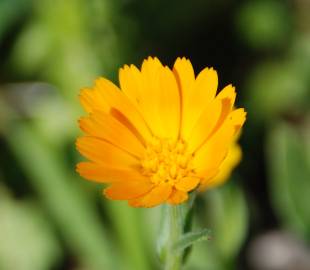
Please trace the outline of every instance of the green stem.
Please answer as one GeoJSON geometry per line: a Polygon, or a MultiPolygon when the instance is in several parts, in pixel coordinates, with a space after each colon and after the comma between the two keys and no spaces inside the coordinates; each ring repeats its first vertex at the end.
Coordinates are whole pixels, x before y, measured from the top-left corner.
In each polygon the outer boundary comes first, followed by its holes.
{"type": "Polygon", "coordinates": [[[183,233],[184,215],[183,217],[182,208],[180,205],[171,206],[169,204],[168,209],[168,217],[170,222],[169,223],[169,237],[167,245],[168,245],[167,250],[167,255],[165,263],[165,270],[180,270],[182,265],[182,252],[176,252],[174,248],[175,244],[181,237],[183,233]]]}

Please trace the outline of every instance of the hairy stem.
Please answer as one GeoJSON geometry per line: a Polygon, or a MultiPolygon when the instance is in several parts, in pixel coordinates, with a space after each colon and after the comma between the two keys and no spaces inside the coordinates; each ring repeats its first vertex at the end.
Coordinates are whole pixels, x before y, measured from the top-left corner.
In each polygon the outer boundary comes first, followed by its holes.
{"type": "Polygon", "coordinates": [[[169,221],[169,240],[167,244],[168,245],[167,250],[167,255],[165,265],[165,270],[180,270],[182,265],[182,252],[176,252],[174,248],[176,242],[179,240],[183,233],[184,218],[182,210],[182,207],[179,205],[171,206],[169,204],[168,208],[168,212],[167,210],[169,221]]]}

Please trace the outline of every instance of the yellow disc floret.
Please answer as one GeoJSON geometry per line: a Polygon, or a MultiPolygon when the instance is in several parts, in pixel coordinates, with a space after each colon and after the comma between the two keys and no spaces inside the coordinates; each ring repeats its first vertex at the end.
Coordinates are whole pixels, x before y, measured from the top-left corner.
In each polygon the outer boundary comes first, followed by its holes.
{"type": "Polygon", "coordinates": [[[160,139],[154,136],[147,146],[146,151],[144,158],[141,161],[142,169],[142,173],[150,178],[154,184],[167,183],[171,184],[173,186],[181,180],[182,178],[194,175],[194,171],[191,163],[193,156],[192,154],[187,152],[187,145],[183,140],[179,140],[175,142],[171,140],[167,139],[160,139]]]}

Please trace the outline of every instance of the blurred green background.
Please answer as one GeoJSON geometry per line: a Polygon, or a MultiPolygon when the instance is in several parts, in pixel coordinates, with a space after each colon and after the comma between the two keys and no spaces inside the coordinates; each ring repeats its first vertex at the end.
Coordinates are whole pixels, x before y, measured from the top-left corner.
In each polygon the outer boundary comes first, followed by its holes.
{"type": "Polygon", "coordinates": [[[306,270],[310,268],[310,83],[310,0],[255,0],[249,1],[218,0],[168,1],[110,0],[0,0],[0,263],[0,270],[86,269],[155,270],[160,268],[155,253],[155,239],[158,231],[159,209],[130,209],[126,203],[108,201],[101,196],[101,186],[83,180],[75,173],[74,166],[81,158],[75,150],[74,142],[79,133],[76,120],[82,113],[77,96],[81,87],[91,85],[95,78],[102,75],[116,82],[119,67],[126,63],[140,64],[148,55],[157,56],[170,67],[177,56],[189,57],[197,73],[205,66],[213,66],[220,75],[220,88],[232,82],[238,89],[238,105],[247,108],[248,117],[241,139],[243,150],[243,161],[234,172],[230,181],[224,186],[200,195],[196,204],[194,226],[211,228],[213,232],[212,240],[195,246],[185,269],[210,270],[246,269],[267,270],[306,270]]]}

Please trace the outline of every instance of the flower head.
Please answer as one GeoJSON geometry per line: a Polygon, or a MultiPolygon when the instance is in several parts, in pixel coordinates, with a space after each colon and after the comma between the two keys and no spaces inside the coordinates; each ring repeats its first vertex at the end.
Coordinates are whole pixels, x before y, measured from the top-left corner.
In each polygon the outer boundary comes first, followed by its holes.
{"type": "Polygon", "coordinates": [[[204,68],[196,78],[190,61],[184,58],[177,59],[172,70],[162,65],[158,59],[150,57],[144,61],[140,70],[133,65],[121,68],[119,73],[120,89],[107,79],[102,78],[96,79],[94,87],[81,90],[80,99],[82,104],[88,115],[80,119],[79,124],[85,135],[77,140],[77,149],[90,161],[78,163],[77,170],[80,175],[90,180],[110,184],[103,192],[108,198],[116,200],[127,200],[132,207],[151,207],[163,203],[178,204],[187,200],[189,192],[197,188],[203,189],[214,186],[225,180],[230,171],[237,163],[236,158],[229,162],[233,147],[239,147],[233,145],[236,135],[244,123],[246,114],[244,109],[233,109],[236,95],[233,85],[228,85],[216,95],[218,84],[217,72],[211,68],[204,68]]]}

